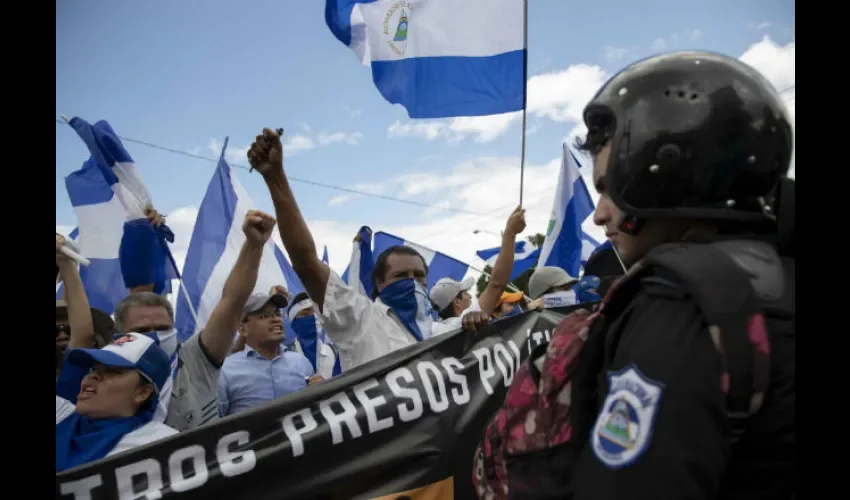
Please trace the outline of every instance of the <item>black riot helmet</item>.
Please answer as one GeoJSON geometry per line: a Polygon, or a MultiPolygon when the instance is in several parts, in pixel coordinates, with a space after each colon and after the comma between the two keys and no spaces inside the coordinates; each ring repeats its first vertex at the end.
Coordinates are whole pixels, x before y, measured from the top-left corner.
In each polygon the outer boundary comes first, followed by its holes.
{"type": "Polygon", "coordinates": [[[792,155],[793,133],[784,103],[776,90],[759,72],[738,60],[714,53],[686,51],[658,55],[634,63],[611,78],[585,108],[584,119],[588,129],[588,141],[600,147],[610,139],[611,149],[605,183],[612,200],[626,215],[633,228],[642,218],[686,218],[748,222],[761,222],[772,218],[779,185],[785,179],[792,155]]]}

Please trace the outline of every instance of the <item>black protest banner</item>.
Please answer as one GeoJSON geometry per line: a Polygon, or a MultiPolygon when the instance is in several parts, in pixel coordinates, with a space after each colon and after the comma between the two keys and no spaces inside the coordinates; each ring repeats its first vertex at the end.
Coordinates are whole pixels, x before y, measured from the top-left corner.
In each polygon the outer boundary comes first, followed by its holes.
{"type": "Polygon", "coordinates": [[[471,481],[473,452],[486,424],[503,401],[505,391],[519,367],[534,347],[548,340],[559,322],[572,308],[531,312],[497,322],[475,336],[462,332],[438,337],[383,357],[340,376],[262,406],[170,438],[61,473],[56,476],[56,498],[69,499],[193,498],[302,499],[476,498],[471,481]]]}

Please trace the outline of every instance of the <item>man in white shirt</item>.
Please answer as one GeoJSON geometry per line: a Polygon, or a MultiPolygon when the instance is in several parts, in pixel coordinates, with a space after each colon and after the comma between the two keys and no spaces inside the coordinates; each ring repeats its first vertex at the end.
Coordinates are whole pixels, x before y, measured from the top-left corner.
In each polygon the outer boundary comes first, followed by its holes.
{"type": "Polygon", "coordinates": [[[247,152],[252,168],[261,173],[269,190],[275,210],[280,233],[293,267],[317,309],[322,326],[338,348],[342,370],[349,370],[401,348],[411,345],[430,336],[432,320],[432,310],[427,291],[427,265],[421,255],[410,247],[395,246],[385,250],[376,260],[372,275],[377,298],[373,301],[351,288],[318,257],[316,246],[295,199],[283,169],[283,150],[278,133],[266,128],[247,152]]]}

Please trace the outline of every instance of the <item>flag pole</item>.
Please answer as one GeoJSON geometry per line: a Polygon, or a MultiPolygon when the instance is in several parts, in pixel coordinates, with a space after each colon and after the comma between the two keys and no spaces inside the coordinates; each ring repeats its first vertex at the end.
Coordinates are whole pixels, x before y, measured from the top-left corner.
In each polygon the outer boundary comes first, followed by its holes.
{"type": "Polygon", "coordinates": [[[523,0],[524,13],[523,14],[524,61],[523,66],[523,97],[522,120],[521,158],[520,173],[520,185],[519,206],[521,207],[523,202],[524,174],[524,170],[526,155],[526,135],[527,113],[527,92],[528,70],[528,6],[528,0],[523,0]]]}

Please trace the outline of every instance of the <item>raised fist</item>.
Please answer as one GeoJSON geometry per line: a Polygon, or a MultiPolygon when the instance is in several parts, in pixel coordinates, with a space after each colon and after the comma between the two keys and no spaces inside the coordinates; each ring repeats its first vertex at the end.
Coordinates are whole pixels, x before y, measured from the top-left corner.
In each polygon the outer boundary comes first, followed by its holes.
{"type": "Polygon", "coordinates": [[[246,215],[243,225],[243,231],[249,243],[258,246],[262,246],[268,241],[271,236],[276,223],[275,218],[263,212],[256,210],[249,210],[246,215]]]}
{"type": "Polygon", "coordinates": [[[247,156],[252,169],[255,169],[265,177],[283,173],[283,150],[280,136],[282,129],[275,131],[265,127],[262,134],[257,136],[248,151],[247,156]]]}
{"type": "Polygon", "coordinates": [[[289,293],[285,287],[281,285],[273,285],[269,291],[269,295],[275,295],[279,294],[282,295],[289,301],[290,297],[289,293]]]}
{"type": "Polygon", "coordinates": [[[522,207],[517,207],[508,218],[505,231],[510,234],[517,235],[521,233],[526,228],[525,211],[522,207]]]}

